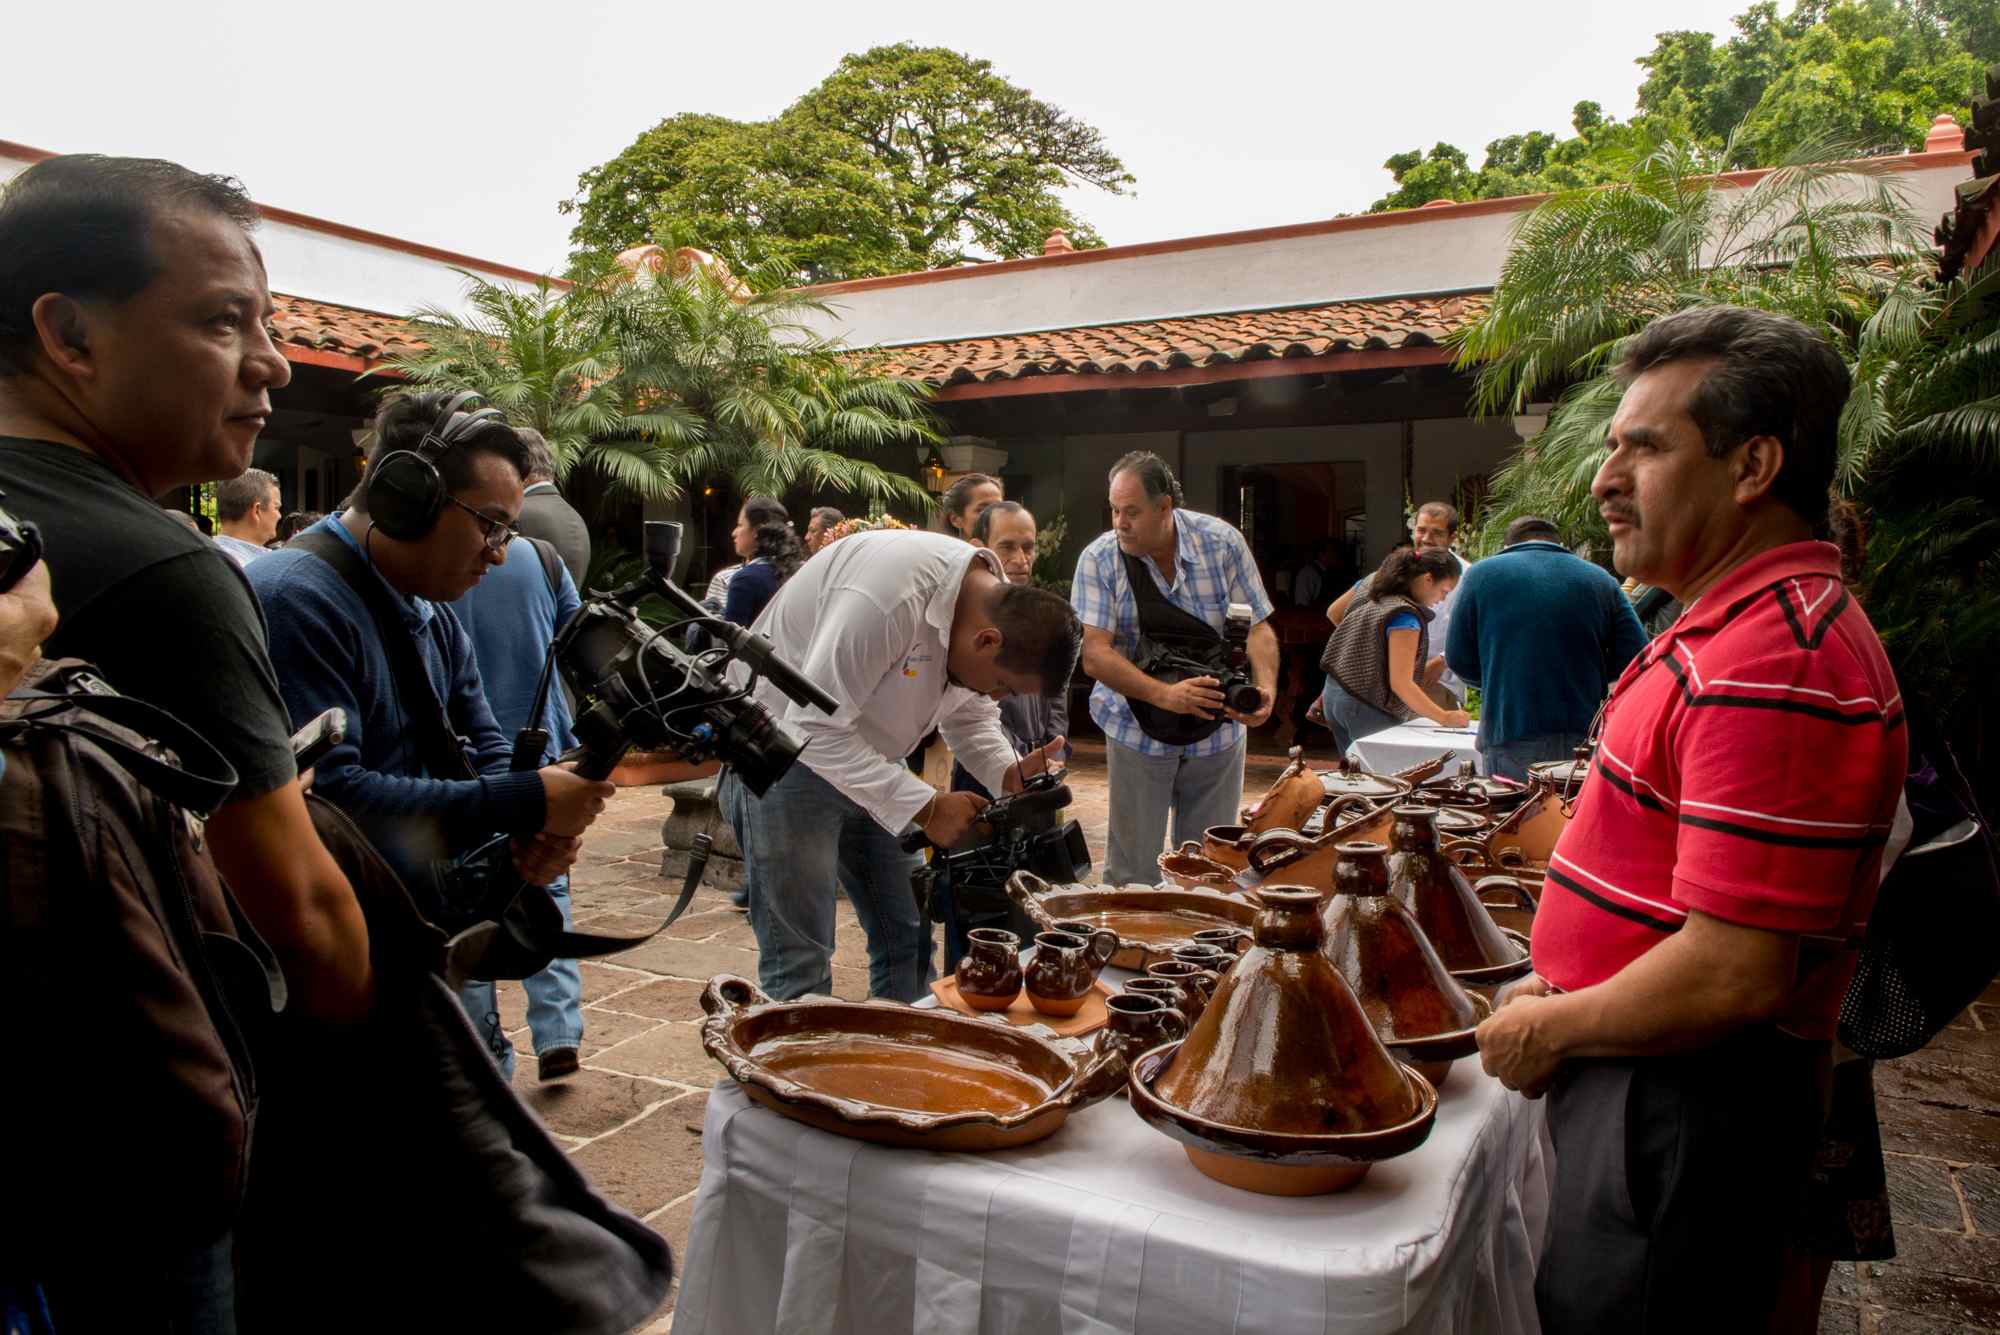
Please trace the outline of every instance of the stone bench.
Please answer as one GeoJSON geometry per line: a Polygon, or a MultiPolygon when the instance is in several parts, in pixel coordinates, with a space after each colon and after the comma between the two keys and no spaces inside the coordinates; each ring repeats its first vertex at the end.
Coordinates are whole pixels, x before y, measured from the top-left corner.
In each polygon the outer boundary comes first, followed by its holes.
{"type": "Polygon", "coordinates": [[[731,825],[721,817],[716,797],[718,783],[716,777],[666,784],[662,793],[673,801],[671,810],[663,825],[661,875],[677,888],[685,878],[695,835],[706,833],[713,842],[702,882],[705,887],[731,893],[743,883],[744,871],[741,851],[731,825]]]}

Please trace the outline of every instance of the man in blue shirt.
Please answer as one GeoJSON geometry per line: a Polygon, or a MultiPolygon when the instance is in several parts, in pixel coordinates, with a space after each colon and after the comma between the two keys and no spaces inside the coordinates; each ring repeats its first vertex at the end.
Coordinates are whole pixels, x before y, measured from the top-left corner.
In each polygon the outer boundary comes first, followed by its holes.
{"type": "MultiPolygon", "coordinates": [[[[460,856],[498,835],[511,835],[515,869],[530,884],[546,885],[569,870],[580,848],[580,837],[616,789],[556,766],[510,773],[511,743],[494,720],[467,634],[449,605],[505,561],[512,522],[521,509],[524,454],[514,431],[500,423],[465,423],[445,413],[446,394],[433,392],[392,400],[378,416],[367,468],[372,480],[389,454],[420,450],[430,453],[442,490],[421,532],[384,533],[370,511],[378,502],[368,481],[350,498],[347,509],[320,522],[294,542],[322,535],[363,558],[362,578],[380,581],[401,624],[388,629],[411,637],[428,687],[421,699],[406,698],[370,604],[330,561],[297,545],[272,553],[244,570],[264,609],[279,689],[294,726],[302,726],[332,706],[346,712],[347,736],[315,766],[315,791],[350,815],[410,887],[427,915],[445,910],[426,887],[431,864],[460,856]],[[436,774],[420,721],[441,711],[475,777],[436,774]]],[[[494,1015],[473,1016],[498,1061],[509,1052],[494,1015]]]]}
{"type": "MultiPolygon", "coordinates": [[[[451,605],[471,640],[486,696],[502,734],[510,739],[527,726],[538,726],[551,738],[538,763],[549,765],[575,744],[570,706],[558,682],[552,679],[539,719],[530,719],[541,676],[555,634],[581,606],[578,592],[556,546],[518,535],[507,545],[507,561],[493,569],[451,605]]],[[[560,958],[522,982],[527,998],[527,1018],[541,1081],[553,1080],[576,1072],[583,1029],[578,962],[560,958]]],[[[470,982],[461,991],[469,1013],[478,1016],[498,1012],[493,982],[470,982]]],[[[568,928],[572,921],[568,877],[564,874],[547,887],[568,928]]],[[[511,1046],[501,1065],[511,1073],[511,1046]]]]}
{"type": "Polygon", "coordinates": [[[1551,521],[1526,515],[1509,525],[1500,554],[1469,567],[1458,588],[1444,653],[1453,672],[1482,691],[1478,743],[1486,773],[1524,781],[1528,764],[1566,759],[1585,741],[1608,686],[1646,644],[1646,635],[1614,576],[1565,550],[1551,521]]]}
{"type": "Polygon", "coordinates": [[[1090,698],[1090,713],[1106,735],[1109,823],[1104,879],[1109,884],[1158,882],[1158,860],[1171,814],[1174,841],[1199,840],[1207,826],[1236,823],[1241,802],[1246,730],[1267,721],[1274,702],[1279,646],[1268,620],[1273,609],[1242,533],[1223,520],[1182,508],[1180,487],[1165,461],[1151,452],[1135,452],[1118,460],[1109,474],[1113,530],[1092,541],[1079,558],[1071,597],[1083,627],[1083,667],[1097,681],[1090,698]],[[1168,603],[1222,633],[1230,603],[1248,606],[1253,624],[1246,647],[1262,702],[1253,714],[1226,709],[1217,678],[1205,675],[1169,684],[1146,674],[1132,662],[1142,630],[1125,555],[1136,557],[1168,603]],[[1171,713],[1225,721],[1208,737],[1184,746],[1166,743],[1144,732],[1129,702],[1134,698],[1171,713]]]}

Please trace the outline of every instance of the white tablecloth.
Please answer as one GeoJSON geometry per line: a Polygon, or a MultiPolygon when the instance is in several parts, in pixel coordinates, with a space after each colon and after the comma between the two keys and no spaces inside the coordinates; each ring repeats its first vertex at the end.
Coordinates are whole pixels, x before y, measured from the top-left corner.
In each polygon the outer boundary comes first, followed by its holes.
{"type": "Polygon", "coordinates": [[[1539,1104],[1528,1104],[1479,1073],[1475,1060],[1456,1067],[1431,1137],[1416,1153],[1376,1166],[1357,1188],[1333,1196],[1293,1199],[1240,1193],[1197,1174],[1177,1143],[1142,1123],[1118,1097],[1076,1114],[1052,1137],[1023,1149],[978,1156],[886,1149],[816,1131],[751,1104],[731,1081],[719,1084],[707,1103],[703,1169],[674,1321],[675,1335],[804,1332],[820,1335],[979,1332],[983,1335],[1223,1335],[1227,1332],[1385,1332],[1534,1334],[1533,1261],[1546,1215],[1549,1168],[1539,1104]]]}
{"type": "Polygon", "coordinates": [[[1477,766],[1476,727],[1449,729],[1424,719],[1416,719],[1357,740],[1348,748],[1348,757],[1372,773],[1391,774],[1429,760],[1447,749],[1455,754],[1444,772],[1448,775],[1457,773],[1457,761],[1470,760],[1477,766]]]}

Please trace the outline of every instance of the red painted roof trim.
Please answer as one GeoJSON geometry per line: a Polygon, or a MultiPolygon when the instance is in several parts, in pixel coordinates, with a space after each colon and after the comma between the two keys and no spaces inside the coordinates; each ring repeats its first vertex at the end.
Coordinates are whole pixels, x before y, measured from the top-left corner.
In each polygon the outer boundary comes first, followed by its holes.
{"type": "MultiPolygon", "coordinates": [[[[554,287],[565,289],[571,286],[567,281],[437,247],[411,241],[274,206],[260,203],[256,206],[266,220],[448,264],[529,283],[538,283],[546,276],[554,287]]],[[[0,157],[35,163],[57,156],[54,152],[0,139],[0,157]]]]}
{"type": "Polygon", "coordinates": [[[1408,348],[1351,350],[1310,357],[1267,358],[1210,366],[1143,372],[1050,372],[979,382],[962,382],[937,389],[932,400],[943,402],[1078,392],[1157,389],[1325,373],[1449,364],[1455,355],[1451,348],[1434,345],[1408,348]]]}
{"type": "MultiPolygon", "coordinates": [[[[1425,223],[1529,210],[1550,196],[1543,194],[1427,206],[1294,224],[1036,256],[991,263],[864,278],[797,289],[802,293],[821,298],[886,288],[968,279],[1038,268],[1053,268],[1223,247],[1425,223]]],[[[1891,158],[1866,159],[1854,165],[1880,170],[1893,163],[1928,168],[1969,164],[1976,151],[1958,150],[1944,153],[1914,153],[1891,158]]],[[[1770,174],[1773,169],[1760,168],[1718,174],[1712,179],[1720,183],[1747,186],[1770,174]]]]}

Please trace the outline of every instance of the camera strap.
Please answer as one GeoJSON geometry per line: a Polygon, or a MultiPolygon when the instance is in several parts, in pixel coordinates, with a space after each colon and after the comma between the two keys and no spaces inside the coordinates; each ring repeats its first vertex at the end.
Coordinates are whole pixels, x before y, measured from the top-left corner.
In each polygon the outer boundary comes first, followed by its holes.
{"type": "Polygon", "coordinates": [[[333,567],[369,609],[392,670],[421,761],[434,778],[453,780],[477,779],[478,775],[432,684],[406,619],[383,580],[349,544],[328,531],[310,530],[294,538],[289,545],[305,550],[333,567]]]}
{"type": "MultiPolygon", "coordinates": [[[[1140,556],[1121,551],[1139,622],[1140,638],[1132,663],[1151,676],[1177,681],[1200,675],[1220,675],[1225,638],[1209,623],[1171,602],[1160,589],[1147,565],[1140,556]]],[[[1211,737],[1227,721],[1219,714],[1211,720],[1161,709],[1145,701],[1127,698],[1135,720],[1146,735],[1171,745],[1191,745],[1211,737]]]]}

